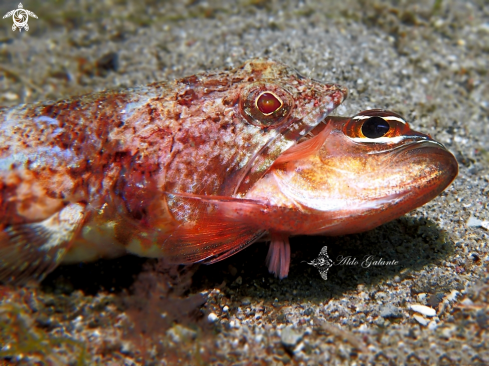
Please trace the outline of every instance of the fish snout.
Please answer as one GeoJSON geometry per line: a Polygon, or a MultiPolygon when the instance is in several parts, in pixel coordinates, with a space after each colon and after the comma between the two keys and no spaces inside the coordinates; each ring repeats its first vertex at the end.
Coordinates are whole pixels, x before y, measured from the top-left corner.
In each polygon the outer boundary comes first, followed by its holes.
{"type": "Polygon", "coordinates": [[[334,85],[336,88],[338,93],[342,96],[343,100],[344,100],[348,97],[349,91],[348,93],[348,88],[344,86],[338,84],[334,84],[334,85]]]}
{"type": "Polygon", "coordinates": [[[343,101],[347,99],[349,93],[347,87],[337,84],[333,84],[336,89],[336,93],[335,94],[337,99],[343,101]]]}
{"type": "Polygon", "coordinates": [[[416,189],[423,191],[423,195],[427,195],[432,199],[448,187],[458,174],[458,163],[454,155],[441,143],[435,140],[431,136],[415,131],[410,130],[405,136],[414,140],[405,146],[404,151],[400,152],[397,158],[404,160],[408,163],[406,171],[410,171],[410,166],[418,166],[418,174],[412,174],[419,180],[416,189]]]}

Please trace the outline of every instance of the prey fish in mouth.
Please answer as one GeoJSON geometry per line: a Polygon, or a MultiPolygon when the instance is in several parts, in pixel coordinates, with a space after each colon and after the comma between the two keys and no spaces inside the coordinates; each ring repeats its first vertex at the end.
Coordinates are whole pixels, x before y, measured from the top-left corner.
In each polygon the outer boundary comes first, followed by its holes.
{"type": "Polygon", "coordinates": [[[231,71],[200,74],[171,82],[154,83],[145,87],[91,94],[66,100],[0,109],[0,282],[20,282],[29,278],[41,279],[59,264],[119,256],[128,253],[149,257],[163,257],[175,263],[214,262],[224,259],[266,236],[271,242],[268,263],[270,271],[282,278],[287,276],[290,260],[289,236],[300,234],[336,235],[367,230],[395,218],[435,197],[453,180],[457,173],[457,162],[444,147],[427,136],[411,131],[402,117],[386,111],[366,111],[350,119],[326,116],[346,98],[346,88],[309,79],[280,63],[262,59],[254,59],[231,71]]]}

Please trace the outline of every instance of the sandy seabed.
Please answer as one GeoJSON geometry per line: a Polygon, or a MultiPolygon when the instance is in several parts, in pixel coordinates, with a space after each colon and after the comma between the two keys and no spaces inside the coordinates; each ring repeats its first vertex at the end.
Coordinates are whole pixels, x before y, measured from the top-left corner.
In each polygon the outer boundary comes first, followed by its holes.
{"type": "MultiPolygon", "coordinates": [[[[335,114],[347,116],[369,108],[387,108],[403,114],[413,127],[442,142],[458,159],[461,174],[449,188],[433,201],[401,218],[367,233],[336,238],[299,237],[292,240],[292,265],[289,277],[280,281],[269,275],[264,263],[268,246],[258,243],[218,265],[175,268],[134,257],[57,268],[41,285],[0,289],[0,365],[169,365],[173,364],[258,365],[302,364],[489,365],[489,278],[488,229],[478,224],[489,220],[489,11],[486,1],[309,1],[119,1],[66,0],[22,3],[39,17],[29,19],[30,31],[11,31],[12,19],[0,20],[0,104],[7,106],[69,96],[109,88],[123,88],[190,75],[198,72],[231,68],[252,57],[264,56],[286,63],[307,76],[348,86],[351,95],[335,114]],[[361,261],[366,256],[398,263],[394,265],[336,265],[330,270],[327,282],[306,262],[314,259],[325,244],[332,259],[340,255],[361,261]]],[[[2,15],[18,6],[15,1],[0,4],[2,15]]]]}

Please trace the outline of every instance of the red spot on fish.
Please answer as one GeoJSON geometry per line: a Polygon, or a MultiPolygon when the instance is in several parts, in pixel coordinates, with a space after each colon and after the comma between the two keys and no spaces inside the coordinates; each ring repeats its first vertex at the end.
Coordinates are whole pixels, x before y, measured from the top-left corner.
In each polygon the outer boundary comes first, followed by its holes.
{"type": "Polygon", "coordinates": [[[196,100],[198,97],[193,89],[189,89],[184,92],[185,93],[180,94],[177,96],[177,100],[180,105],[190,106],[194,100],[196,100]]]}

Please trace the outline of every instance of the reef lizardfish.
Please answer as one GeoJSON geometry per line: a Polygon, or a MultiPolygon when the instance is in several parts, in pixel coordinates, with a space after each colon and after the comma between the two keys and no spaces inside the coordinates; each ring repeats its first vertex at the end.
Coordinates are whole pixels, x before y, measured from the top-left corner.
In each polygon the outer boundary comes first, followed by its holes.
{"type": "Polygon", "coordinates": [[[86,261],[132,253],[149,257],[163,257],[175,263],[214,262],[221,260],[264,238],[271,241],[268,258],[269,270],[281,278],[287,276],[290,259],[289,236],[301,234],[334,235],[365,231],[400,216],[432,199],[448,186],[457,174],[457,161],[443,146],[426,135],[412,131],[405,120],[395,113],[378,110],[366,111],[352,118],[325,117],[347,97],[346,87],[309,80],[280,63],[256,58],[231,71],[200,74],[171,82],[154,83],[145,87],[91,94],[66,100],[0,109],[0,280],[17,282],[30,278],[40,279],[62,262],[86,261]]]}

